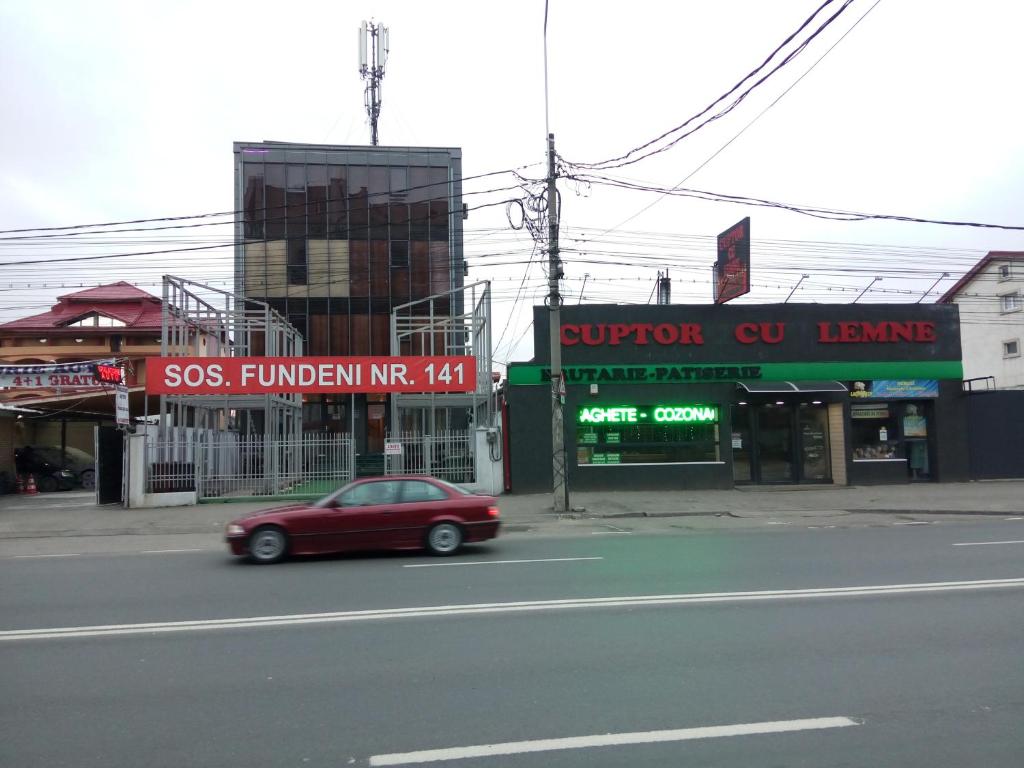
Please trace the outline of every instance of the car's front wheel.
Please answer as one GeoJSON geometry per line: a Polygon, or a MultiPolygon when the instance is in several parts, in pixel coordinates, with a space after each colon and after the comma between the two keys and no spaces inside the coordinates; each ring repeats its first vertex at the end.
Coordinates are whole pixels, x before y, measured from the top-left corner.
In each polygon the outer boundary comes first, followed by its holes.
{"type": "Polygon", "coordinates": [[[432,554],[442,556],[452,555],[459,550],[463,542],[463,533],[461,528],[453,523],[444,522],[436,524],[428,531],[426,540],[427,548],[432,554]]]}
{"type": "Polygon", "coordinates": [[[248,548],[252,560],[261,564],[268,564],[278,562],[286,556],[288,545],[287,536],[283,530],[274,526],[265,526],[255,530],[249,537],[248,548]]]}
{"type": "Polygon", "coordinates": [[[91,490],[95,488],[95,471],[91,469],[82,471],[80,476],[81,484],[83,489],[91,490]]]}

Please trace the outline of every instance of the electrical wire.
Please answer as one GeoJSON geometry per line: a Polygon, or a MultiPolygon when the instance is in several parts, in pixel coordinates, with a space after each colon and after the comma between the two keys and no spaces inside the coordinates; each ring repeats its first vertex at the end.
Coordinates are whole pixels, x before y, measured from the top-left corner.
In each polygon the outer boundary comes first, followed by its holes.
{"type": "Polygon", "coordinates": [[[668,150],[682,140],[731,112],[753,91],[790,63],[819,35],[844,13],[853,0],[846,0],[840,8],[823,22],[768,72],[737,96],[730,104],[711,116],[706,117],[716,106],[732,96],[746,83],[755,77],[801,33],[806,29],[825,8],[832,4],[833,0],[826,0],[756,68],[746,75],[731,88],[700,111],[682,123],[641,145],[630,150],[622,155],[594,163],[577,163],[566,161],[569,166],[583,169],[606,170],[631,165],[668,150]],[[671,136],[672,140],[659,148],[650,148],[671,136]],[[679,133],[698,120],[702,121],[686,132],[679,133]]]}

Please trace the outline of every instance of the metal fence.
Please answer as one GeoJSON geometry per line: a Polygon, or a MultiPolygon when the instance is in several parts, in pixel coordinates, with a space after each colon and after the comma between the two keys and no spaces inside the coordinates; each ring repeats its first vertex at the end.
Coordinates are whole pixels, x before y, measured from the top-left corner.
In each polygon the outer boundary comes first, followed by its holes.
{"type": "Polygon", "coordinates": [[[419,475],[429,475],[455,483],[472,483],[475,479],[473,447],[473,433],[468,431],[451,431],[430,435],[404,433],[388,436],[385,445],[385,474],[390,475],[406,474],[419,475]]]}
{"type": "Polygon", "coordinates": [[[162,440],[146,441],[147,492],[196,491],[200,498],[217,498],[263,496],[315,496],[328,493],[354,478],[354,451],[351,436],[347,434],[308,433],[296,438],[273,439],[265,435],[241,435],[229,432],[196,431],[180,430],[162,440]]]}

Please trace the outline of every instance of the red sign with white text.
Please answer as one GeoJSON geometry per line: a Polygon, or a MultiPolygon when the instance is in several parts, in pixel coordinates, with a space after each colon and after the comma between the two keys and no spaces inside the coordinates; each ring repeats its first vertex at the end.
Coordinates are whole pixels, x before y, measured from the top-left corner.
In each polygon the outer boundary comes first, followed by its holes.
{"type": "Polygon", "coordinates": [[[148,394],[169,395],[213,395],[291,393],[313,394],[328,393],[466,393],[476,390],[476,364],[473,356],[381,356],[371,357],[176,357],[148,358],[146,362],[147,377],[146,390],[148,394]]]}

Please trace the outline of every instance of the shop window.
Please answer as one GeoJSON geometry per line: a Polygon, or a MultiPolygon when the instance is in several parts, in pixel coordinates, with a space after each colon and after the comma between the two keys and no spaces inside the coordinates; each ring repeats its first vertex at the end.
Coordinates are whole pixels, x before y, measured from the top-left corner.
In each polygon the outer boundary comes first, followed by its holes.
{"type": "Polygon", "coordinates": [[[899,440],[898,417],[894,407],[886,403],[876,404],[856,404],[851,406],[851,432],[852,456],[854,461],[900,460],[904,458],[901,444],[899,440]]]}
{"type": "Polygon", "coordinates": [[[1020,356],[1020,344],[1019,339],[1008,340],[1003,342],[1003,358],[1015,358],[1020,356]]]}
{"type": "Polygon", "coordinates": [[[666,464],[720,462],[719,427],[719,407],[712,405],[694,405],[655,404],[630,406],[585,406],[578,409],[576,417],[576,440],[577,464],[581,466],[620,464],[666,464]]]}

